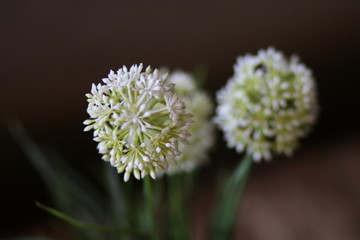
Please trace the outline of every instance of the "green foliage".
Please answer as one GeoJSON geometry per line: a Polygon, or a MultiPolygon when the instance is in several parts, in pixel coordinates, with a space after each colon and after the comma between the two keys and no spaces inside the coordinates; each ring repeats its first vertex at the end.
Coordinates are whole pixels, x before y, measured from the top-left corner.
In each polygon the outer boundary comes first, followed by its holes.
{"type": "Polygon", "coordinates": [[[210,234],[210,239],[218,240],[225,239],[229,239],[232,226],[233,225],[238,203],[243,193],[251,167],[253,161],[252,156],[249,154],[244,157],[243,161],[240,161],[237,168],[226,182],[220,193],[219,198],[215,206],[214,213],[213,222],[210,234]]]}
{"type": "Polygon", "coordinates": [[[123,230],[129,227],[126,209],[126,203],[120,185],[121,180],[113,169],[105,163],[104,173],[106,181],[103,190],[96,187],[100,184],[95,184],[85,175],[77,171],[72,167],[52,149],[48,147],[41,147],[37,144],[29,137],[21,123],[16,120],[8,124],[11,133],[29,159],[31,164],[44,181],[51,195],[56,206],[60,211],[38,203],[37,206],[74,226],[84,230],[78,232],[81,238],[88,239],[111,239],[120,234],[125,237],[128,232],[123,230]],[[114,224],[109,228],[96,223],[114,224]],[[102,232],[111,232],[111,234],[97,233],[102,232]],[[71,213],[72,217],[65,213],[71,213]],[[90,232],[85,230],[97,230],[90,232]],[[108,194],[104,193],[105,188],[108,194]],[[103,231],[106,229],[110,231],[103,231]]]}
{"type": "MultiPolygon", "coordinates": [[[[78,230],[80,238],[85,239],[180,239],[190,239],[189,216],[184,210],[191,202],[191,196],[196,187],[196,172],[190,173],[179,173],[153,182],[148,176],[142,181],[143,195],[138,190],[137,183],[131,180],[125,184],[113,168],[106,163],[100,183],[94,184],[92,180],[72,167],[52,149],[35,143],[28,135],[20,122],[15,121],[9,124],[10,131],[28,157],[33,166],[45,183],[58,210],[37,202],[36,205],[43,210],[66,222],[78,230]]],[[[248,175],[251,168],[252,158],[249,154],[240,162],[238,167],[223,187],[215,209],[213,222],[209,238],[214,239],[228,239],[234,219],[238,202],[244,189],[248,175]]],[[[22,239],[45,239],[47,238],[24,238],[22,239]]]]}
{"type": "Polygon", "coordinates": [[[37,206],[42,209],[64,221],[75,227],[79,229],[91,230],[95,231],[106,232],[112,231],[117,232],[122,232],[127,233],[130,231],[126,229],[121,229],[114,227],[96,225],[88,224],[81,221],[75,219],[53,208],[47,206],[38,202],[36,202],[36,206],[37,206]]]}

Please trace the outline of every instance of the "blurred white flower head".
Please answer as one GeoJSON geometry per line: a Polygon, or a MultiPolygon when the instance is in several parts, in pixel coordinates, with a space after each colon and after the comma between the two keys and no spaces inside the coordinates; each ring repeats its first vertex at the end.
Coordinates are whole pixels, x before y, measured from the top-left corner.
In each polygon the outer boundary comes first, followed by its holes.
{"type": "Polygon", "coordinates": [[[91,94],[86,94],[89,104],[87,109],[90,119],[84,121],[85,131],[94,130],[94,139],[98,144],[98,150],[103,156],[103,160],[110,161],[111,165],[117,168],[119,173],[124,172],[124,181],[128,181],[132,173],[136,179],[144,178],[148,173],[155,180],[157,171],[162,171],[168,168],[169,163],[174,163],[176,158],[181,154],[179,147],[187,142],[189,135],[188,131],[192,122],[190,114],[185,113],[185,105],[173,91],[173,84],[166,83],[167,74],[160,74],[156,68],[153,72],[149,66],[144,72],[142,64],[134,65],[129,69],[124,66],[116,72],[110,71],[108,78],[103,79],[104,84],[92,85],[91,94]]]}
{"type": "Polygon", "coordinates": [[[282,53],[272,48],[265,50],[260,50],[257,55],[246,55],[242,57],[238,57],[237,62],[234,66],[234,74],[230,79],[225,87],[218,92],[217,97],[218,105],[216,112],[215,122],[223,131],[229,147],[235,147],[238,152],[246,151],[252,155],[255,161],[270,159],[273,153],[290,155],[297,146],[299,138],[304,137],[308,132],[316,119],[318,110],[316,98],[315,82],[311,71],[294,56],[289,59],[285,58],[282,53]]]}
{"type": "Polygon", "coordinates": [[[178,157],[176,164],[170,164],[168,169],[165,171],[168,175],[182,171],[191,171],[195,168],[205,163],[207,159],[207,154],[214,141],[214,125],[211,121],[210,115],[212,114],[213,109],[213,105],[209,96],[203,91],[196,86],[194,77],[191,75],[182,71],[175,71],[169,75],[168,82],[175,85],[174,90],[184,102],[186,106],[186,110],[193,115],[194,122],[189,131],[191,135],[188,140],[189,144],[187,145],[182,145],[180,148],[182,155],[178,157]]]}

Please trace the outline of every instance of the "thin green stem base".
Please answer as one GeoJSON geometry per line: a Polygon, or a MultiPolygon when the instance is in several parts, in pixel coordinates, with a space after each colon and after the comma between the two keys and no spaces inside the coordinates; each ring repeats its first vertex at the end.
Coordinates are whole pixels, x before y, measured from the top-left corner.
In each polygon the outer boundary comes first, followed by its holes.
{"type": "Polygon", "coordinates": [[[146,176],[144,179],[143,187],[143,191],[145,199],[147,218],[148,225],[147,223],[147,225],[149,229],[148,230],[152,240],[157,240],[159,239],[157,230],[153,201],[153,196],[152,185],[150,176],[146,176]]]}

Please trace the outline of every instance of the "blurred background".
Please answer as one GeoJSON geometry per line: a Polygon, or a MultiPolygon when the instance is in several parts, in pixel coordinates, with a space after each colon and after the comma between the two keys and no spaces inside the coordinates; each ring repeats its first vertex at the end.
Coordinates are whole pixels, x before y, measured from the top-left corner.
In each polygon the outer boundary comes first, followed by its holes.
{"type": "MultiPolygon", "coordinates": [[[[237,56],[247,53],[256,53],[258,49],[273,46],[288,55],[295,53],[312,69],[316,78],[321,109],[320,118],[312,133],[292,159],[278,157],[270,164],[257,165],[252,173],[239,216],[234,238],[253,239],[360,239],[360,178],[357,170],[360,166],[360,83],[359,79],[360,31],[360,2],[355,0],[269,1],[163,1],[36,1],[0,0],[0,82],[1,115],[0,136],[2,159],[0,179],[1,197],[1,225],[0,236],[18,236],[14,233],[32,232],[33,227],[45,232],[51,232],[51,224],[44,222],[46,214],[34,206],[34,201],[50,202],[45,186],[8,132],[5,123],[15,118],[23,122],[30,135],[38,141],[55,147],[71,164],[85,172],[95,171],[94,162],[101,161],[90,133],[83,133],[82,121],[87,118],[85,93],[90,91],[91,83],[97,83],[108,74],[109,70],[136,63],[157,67],[166,66],[191,71],[198,67],[207,68],[206,90],[214,96],[215,91],[222,87],[233,72],[232,68],[237,56]]],[[[211,162],[204,170],[205,180],[199,193],[212,194],[213,190],[205,181],[216,181],[212,177],[219,166],[231,168],[241,158],[225,147],[220,132],[218,143],[212,155],[211,162]]],[[[198,230],[194,234],[194,239],[202,239],[202,224],[208,204],[203,205],[199,196],[199,206],[195,205],[194,224],[198,230]]]]}

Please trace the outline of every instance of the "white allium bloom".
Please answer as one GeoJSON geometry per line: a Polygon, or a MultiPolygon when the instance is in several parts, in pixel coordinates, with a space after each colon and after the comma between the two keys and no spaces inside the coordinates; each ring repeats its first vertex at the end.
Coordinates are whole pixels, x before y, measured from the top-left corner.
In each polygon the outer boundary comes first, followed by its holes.
{"type": "Polygon", "coordinates": [[[298,58],[293,56],[289,59],[285,58],[282,53],[272,48],[265,50],[260,50],[257,55],[246,55],[242,57],[238,57],[237,62],[234,66],[234,74],[230,79],[225,87],[218,92],[217,96],[218,106],[216,110],[215,122],[223,131],[229,147],[235,147],[238,152],[246,151],[252,155],[255,161],[270,159],[273,153],[283,153],[289,156],[297,146],[299,138],[303,137],[307,134],[317,117],[317,107],[315,83],[311,70],[299,62],[298,58]]]}
{"type": "Polygon", "coordinates": [[[184,102],[186,106],[186,110],[193,115],[194,122],[189,131],[191,135],[188,140],[189,144],[180,146],[180,150],[183,154],[177,158],[176,164],[170,164],[168,169],[166,171],[167,174],[172,174],[181,171],[190,171],[206,162],[207,158],[207,154],[214,141],[214,125],[210,119],[213,109],[213,105],[209,96],[203,91],[198,89],[195,83],[193,76],[182,71],[175,71],[169,75],[168,82],[175,85],[174,90],[184,102]]]}
{"type": "Polygon", "coordinates": [[[85,121],[85,131],[94,130],[94,139],[98,144],[98,150],[103,156],[103,160],[110,161],[111,165],[117,168],[119,173],[124,172],[124,181],[128,181],[132,173],[136,179],[144,178],[148,173],[155,180],[156,172],[166,170],[169,164],[175,162],[176,157],[180,156],[179,147],[187,142],[192,115],[185,113],[185,105],[173,91],[173,85],[166,82],[167,75],[160,74],[156,68],[153,72],[149,66],[144,72],[142,64],[134,65],[128,70],[125,66],[116,72],[110,71],[108,78],[103,79],[104,84],[92,85],[91,94],[86,94],[89,103],[87,111],[91,118],[85,121]]]}

